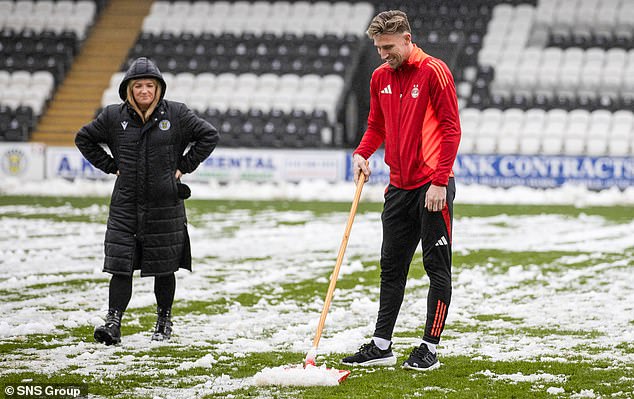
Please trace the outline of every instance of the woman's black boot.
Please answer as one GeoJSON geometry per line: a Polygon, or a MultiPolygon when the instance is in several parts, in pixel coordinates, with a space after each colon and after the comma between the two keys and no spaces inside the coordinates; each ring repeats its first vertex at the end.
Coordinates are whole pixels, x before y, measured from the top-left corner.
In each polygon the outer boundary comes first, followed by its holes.
{"type": "Polygon", "coordinates": [[[115,309],[109,309],[106,317],[105,324],[96,328],[94,332],[94,339],[98,342],[108,345],[119,344],[121,341],[121,333],[120,331],[123,312],[115,309]]]}
{"type": "Polygon", "coordinates": [[[151,339],[153,341],[159,341],[170,340],[172,331],[171,312],[171,308],[163,309],[159,307],[157,310],[157,321],[155,327],[154,333],[151,339]]]}

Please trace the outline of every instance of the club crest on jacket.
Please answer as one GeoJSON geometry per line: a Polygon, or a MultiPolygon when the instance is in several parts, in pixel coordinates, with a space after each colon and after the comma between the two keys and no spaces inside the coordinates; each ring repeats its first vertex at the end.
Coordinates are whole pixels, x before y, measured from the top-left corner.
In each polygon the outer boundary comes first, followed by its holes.
{"type": "Polygon", "coordinates": [[[411,94],[412,98],[417,98],[419,94],[419,90],[418,85],[414,85],[414,87],[412,89],[411,94]]]}
{"type": "Polygon", "coordinates": [[[170,129],[171,125],[170,121],[168,120],[163,120],[159,122],[159,126],[160,130],[165,131],[170,129]]]}

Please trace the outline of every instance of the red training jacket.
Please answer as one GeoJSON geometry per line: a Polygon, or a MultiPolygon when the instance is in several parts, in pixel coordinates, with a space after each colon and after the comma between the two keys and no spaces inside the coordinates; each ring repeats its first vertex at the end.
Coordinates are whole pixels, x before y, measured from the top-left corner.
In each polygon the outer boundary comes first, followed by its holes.
{"type": "Polygon", "coordinates": [[[373,73],[370,84],[370,110],[368,118],[368,127],[358,147],[354,152],[367,159],[385,142],[385,161],[390,169],[390,184],[402,189],[410,190],[420,187],[430,181],[435,185],[446,186],[449,178],[453,175],[452,167],[456,157],[461,134],[455,85],[451,72],[443,61],[430,56],[414,45],[414,49],[407,60],[395,70],[385,63],[378,67],[373,73]]]}

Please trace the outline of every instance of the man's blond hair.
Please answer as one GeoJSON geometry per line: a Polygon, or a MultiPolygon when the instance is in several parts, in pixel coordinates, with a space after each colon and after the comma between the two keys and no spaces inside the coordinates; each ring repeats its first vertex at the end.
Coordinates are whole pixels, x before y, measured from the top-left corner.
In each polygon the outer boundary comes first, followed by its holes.
{"type": "Polygon", "coordinates": [[[367,36],[371,39],[378,35],[385,34],[394,34],[407,32],[411,33],[410,25],[406,14],[399,10],[388,10],[380,13],[373,18],[366,32],[367,36]]]}

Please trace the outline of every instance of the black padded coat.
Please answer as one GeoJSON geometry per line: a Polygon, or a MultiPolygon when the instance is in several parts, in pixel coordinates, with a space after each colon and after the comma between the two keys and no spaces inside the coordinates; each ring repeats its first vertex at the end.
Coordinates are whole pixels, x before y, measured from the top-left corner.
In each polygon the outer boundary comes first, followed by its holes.
{"type": "MultiPolygon", "coordinates": [[[[183,174],[192,172],[214,150],[219,138],[217,131],[212,125],[197,116],[185,104],[161,99],[146,124],[128,103],[106,106],[95,120],[80,129],[75,138],[76,145],[87,160],[96,167],[107,173],[118,173],[111,198],[105,241],[104,271],[115,274],[131,274],[135,268],[140,268],[142,276],[154,276],[172,273],[181,268],[191,270],[191,255],[184,201],[179,198],[175,173],[178,168],[183,174]],[[112,156],[102,149],[102,143],[110,149],[112,156]],[[191,144],[189,149],[183,156],[184,150],[191,144]]],[[[121,88],[132,78],[149,77],[158,78],[165,94],[165,83],[156,67],[147,58],[145,63],[133,64],[124,78],[121,88]]]]}

